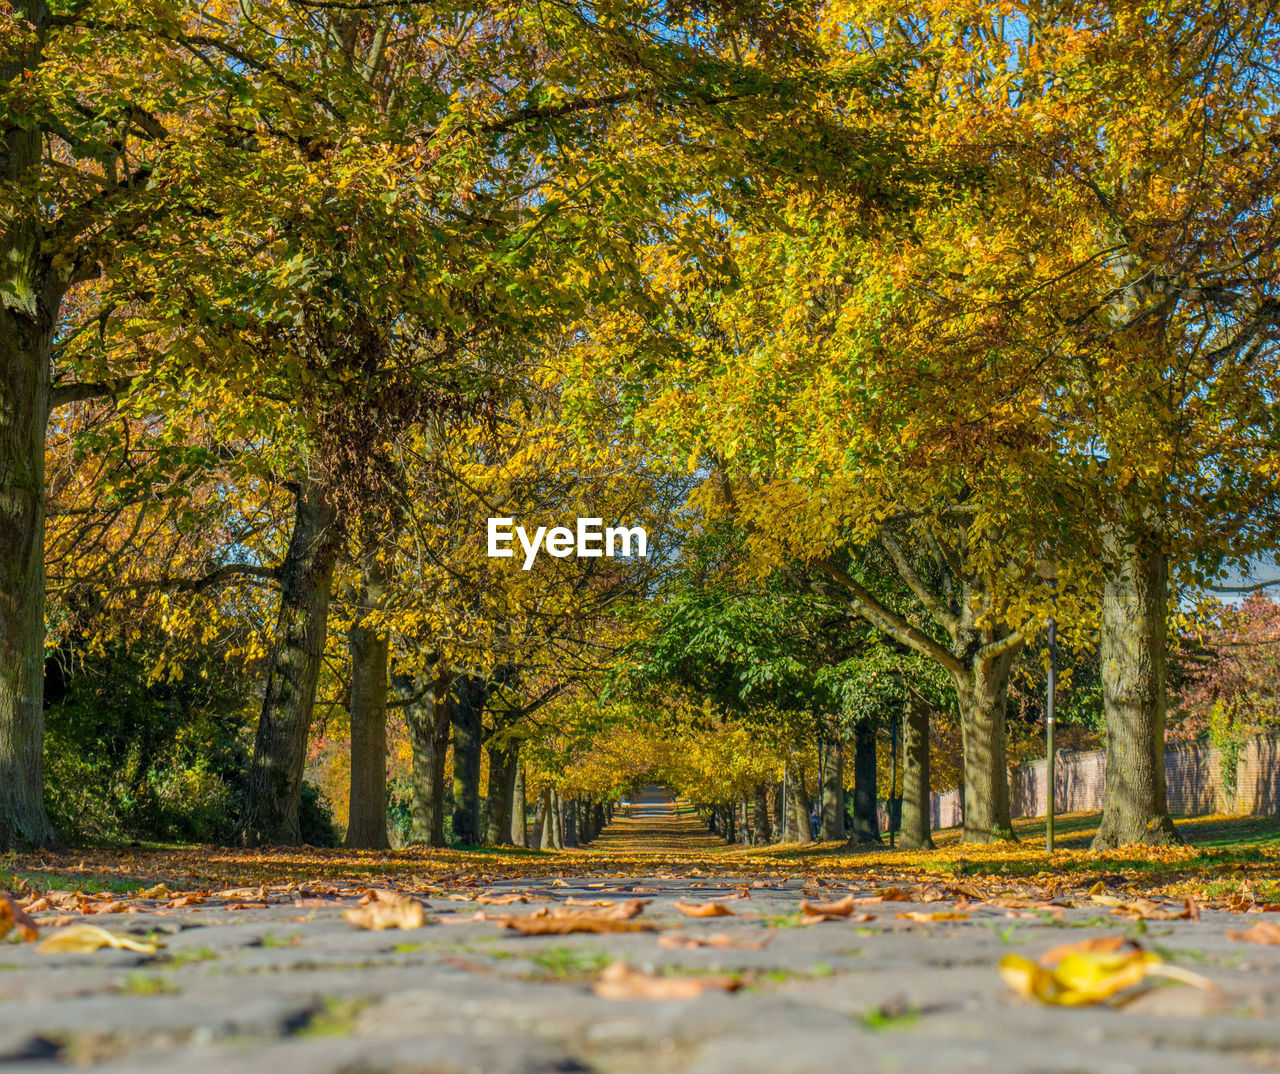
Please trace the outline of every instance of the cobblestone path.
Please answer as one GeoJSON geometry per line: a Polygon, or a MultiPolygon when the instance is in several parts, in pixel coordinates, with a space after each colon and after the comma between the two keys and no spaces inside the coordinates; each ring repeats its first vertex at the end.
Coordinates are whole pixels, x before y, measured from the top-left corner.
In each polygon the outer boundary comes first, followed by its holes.
{"type": "Polygon", "coordinates": [[[550,1074],[556,1072],[687,1074],[779,1074],[1003,1072],[1058,1074],[1219,1074],[1280,1069],[1280,950],[1231,940],[1226,933],[1250,923],[1235,915],[1207,910],[1200,920],[1128,922],[1090,905],[1019,910],[921,890],[888,901],[874,882],[839,876],[746,879],[716,874],[717,853],[695,822],[649,794],[602,837],[595,852],[564,854],[564,877],[498,879],[478,893],[425,884],[415,889],[429,906],[430,924],[414,930],[363,931],[344,918],[359,896],[320,897],[304,888],[272,893],[263,907],[233,909],[229,898],[162,912],[94,915],[94,925],[164,943],[154,955],[108,949],[89,954],[42,954],[34,944],[0,945],[0,1072],[46,1074],[67,1066],[123,1074],[550,1074]],[[995,968],[1009,951],[1035,957],[1052,945],[1129,931],[1168,962],[1208,977],[1215,991],[1166,982],[1120,1007],[1067,1008],[1033,1005],[1012,995],[995,968]],[[578,903],[616,903],[635,898],[651,900],[633,921],[660,929],[595,935],[528,936],[500,928],[493,915],[543,913],[578,903]],[[621,961],[649,980],[731,974],[737,991],[708,990],[690,999],[613,999],[592,991],[606,967],[621,961]],[[855,917],[802,926],[801,899],[832,901],[849,894],[863,900],[855,917]],[[731,915],[705,919],[682,916],[676,902],[720,900],[731,915]],[[652,853],[653,868],[644,876],[611,868],[610,855],[652,853]],[[957,920],[919,921],[901,915],[942,909],[969,915],[957,920]],[[676,947],[672,937],[711,939],[736,946],[676,947]]]}

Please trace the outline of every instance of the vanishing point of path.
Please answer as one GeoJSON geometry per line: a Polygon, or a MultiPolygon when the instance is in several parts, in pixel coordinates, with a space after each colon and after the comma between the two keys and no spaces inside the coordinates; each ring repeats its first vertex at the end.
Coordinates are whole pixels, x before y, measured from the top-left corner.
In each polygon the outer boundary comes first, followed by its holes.
{"type": "Polygon", "coordinates": [[[650,785],[633,798],[630,806],[620,808],[613,822],[597,837],[590,850],[607,855],[622,855],[651,854],[673,858],[694,857],[725,850],[724,841],[711,834],[692,810],[678,811],[676,799],[667,789],[650,785]]]}
{"type": "MultiPolygon", "coordinates": [[[[0,945],[0,1069],[6,1074],[52,1074],[70,1068],[108,1074],[822,1074],[849,1071],[883,1074],[1237,1074],[1280,1069],[1280,947],[1247,946],[1227,934],[1252,923],[1241,915],[1206,909],[1199,920],[1144,921],[1139,940],[1166,962],[1208,977],[1212,992],[1167,982],[1121,1007],[1046,1007],[1015,998],[996,966],[1010,951],[1034,959],[1054,945],[1140,932],[1083,894],[1028,910],[1016,882],[989,882],[985,892],[927,885],[887,892],[868,874],[787,875],[782,866],[745,879],[698,826],[655,787],[640,797],[631,816],[620,816],[593,849],[517,859],[565,872],[531,877],[477,853],[447,874],[423,854],[423,874],[378,880],[355,864],[351,877],[186,895],[175,908],[169,892],[133,896],[83,920],[121,935],[163,943],[156,952],[41,953],[34,943],[0,945]],[[344,916],[374,886],[394,887],[427,903],[428,924],[412,930],[362,931],[344,916]],[[529,936],[503,926],[502,915],[536,915],[527,925],[575,912],[601,915],[635,898],[648,901],[622,932],[529,936]],[[623,962],[661,996],[678,984],[687,998],[632,998],[607,994],[606,967],[623,962]],[[831,903],[853,895],[857,914],[805,926],[800,913],[802,899],[831,903]],[[721,903],[722,917],[684,917],[680,903],[721,903]],[[708,978],[738,988],[698,992],[708,978]]],[[[42,926],[53,935],[55,913],[40,913],[42,926]]]]}

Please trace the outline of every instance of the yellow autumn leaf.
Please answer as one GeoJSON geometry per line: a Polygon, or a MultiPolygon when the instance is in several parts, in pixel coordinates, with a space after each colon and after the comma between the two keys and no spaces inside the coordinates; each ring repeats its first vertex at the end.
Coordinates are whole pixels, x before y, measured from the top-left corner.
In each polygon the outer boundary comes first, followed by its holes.
{"type": "Polygon", "coordinates": [[[79,924],[60,929],[41,942],[37,950],[43,953],[91,953],[105,947],[128,950],[146,954],[155,953],[160,945],[154,942],[138,940],[91,924],[79,924]]]}
{"type": "Polygon", "coordinates": [[[1095,939],[1052,949],[1037,963],[1016,954],[1006,955],[999,964],[1000,973],[1010,988],[1022,997],[1051,1005],[1076,1006],[1099,1004],[1153,976],[1169,978],[1207,990],[1215,986],[1203,976],[1163,963],[1159,956],[1135,943],[1104,938],[1102,943],[1095,939]]]}

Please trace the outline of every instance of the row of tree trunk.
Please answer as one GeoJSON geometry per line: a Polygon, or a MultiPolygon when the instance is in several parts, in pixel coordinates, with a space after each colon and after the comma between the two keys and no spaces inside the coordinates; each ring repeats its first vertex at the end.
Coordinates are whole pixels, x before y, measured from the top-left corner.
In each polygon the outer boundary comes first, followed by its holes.
{"type": "MultiPolygon", "coordinates": [[[[811,804],[804,773],[794,761],[787,766],[782,783],[760,783],[753,790],[751,798],[707,809],[708,828],[730,843],[768,844],[773,842],[810,843],[816,837],[826,842],[846,839],[857,846],[882,843],[877,804],[877,742],[875,725],[868,719],[857,722],[854,729],[854,783],[852,816],[846,814],[843,745],[834,720],[819,720],[818,754],[819,762],[817,832],[813,826],[811,804]]],[[[909,849],[932,849],[930,810],[929,709],[916,692],[908,691],[903,723],[902,788],[897,845],[909,849]]]]}

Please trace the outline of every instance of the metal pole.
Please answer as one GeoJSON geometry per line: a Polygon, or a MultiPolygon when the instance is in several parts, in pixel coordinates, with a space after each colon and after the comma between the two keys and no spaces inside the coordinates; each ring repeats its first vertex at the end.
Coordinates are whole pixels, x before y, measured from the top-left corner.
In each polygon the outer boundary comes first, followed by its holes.
{"type": "Polygon", "coordinates": [[[1051,856],[1054,847],[1055,779],[1055,705],[1056,683],[1056,618],[1051,614],[1048,621],[1048,636],[1049,662],[1046,707],[1047,791],[1046,832],[1046,852],[1051,856]]]}
{"type": "Polygon", "coordinates": [[[896,832],[894,813],[894,805],[898,776],[898,723],[895,719],[891,724],[891,751],[890,784],[886,801],[887,809],[887,824],[889,831],[890,849],[894,849],[896,832]]]}

